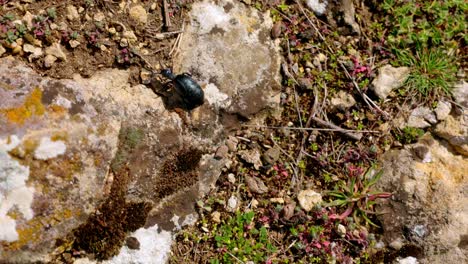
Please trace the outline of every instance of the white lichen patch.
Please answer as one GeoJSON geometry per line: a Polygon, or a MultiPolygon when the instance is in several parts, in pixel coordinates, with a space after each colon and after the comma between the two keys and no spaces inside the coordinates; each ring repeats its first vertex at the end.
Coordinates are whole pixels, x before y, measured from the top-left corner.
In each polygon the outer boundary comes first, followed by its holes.
{"type": "Polygon", "coordinates": [[[317,0],[307,0],[307,5],[314,13],[318,15],[322,15],[325,13],[328,3],[328,1],[326,0],[321,0],[323,1],[317,0]]]}
{"type": "Polygon", "coordinates": [[[158,225],[156,225],[147,229],[145,228],[141,228],[129,235],[136,238],[140,244],[140,248],[135,250],[130,249],[123,245],[119,254],[108,261],[104,261],[103,263],[110,264],[125,264],[129,263],[138,264],[156,264],[165,263],[168,259],[170,252],[172,241],[172,237],[170,232],[162,230],[161,232],[158,232],[158,225]]]}
{"type": "Polygon", "coordinates": [[[65,108],[70,109],[72,106],[72,102],[66,98],[59,95],[58,95],[55,100],[55,104],[56,104],[65,108]]]}
{"type": "Polygon", "coordinates": [[[18,234],[16,230],[16,221],[7,215],[10,210],[14,208],[18,210],[27,221],[33,217],[33,213],[31,206],[33,200],[34,188],[25,186],[29,176],[29,167],[23,166],[16,160],[11,157],[8,152],[20,144],[20,139],[16,136],[13,135],[5,139],[0,139],[0,241],[5,241],[10,242],[18,240],[18,234]]]}
{"type": "Polygon", "coordinates": [[[205,95],[205,97],[209,103],[209,104],[219,108],[226,108],[231,104],[231,100],[230,100],[228,95],[220,91],[217,86],[211,83],[207,84],[204,91],[205,95]]]}
{"type": "Polygon", "coordinates": [[[46,160],[52,158],[54,158],[65,153],[66,147],[65,142],[60,140],[54,141],[53,141],[48,137],[42,137],[39,144],[34,153],[34,157],[37,159],[46,160]]]}
{"type": "Polygon", "coordinates": [[[195,22],[197,22],[200,28],[200,34],[204,34],[208,33],[216,27],[222,29],[220,28],[225,28],[229,26],[230,16],[226,13],[222,7],[207,2],[203,2],[196,6],[197,10],[193,10],[192,14],[195,22]]]}

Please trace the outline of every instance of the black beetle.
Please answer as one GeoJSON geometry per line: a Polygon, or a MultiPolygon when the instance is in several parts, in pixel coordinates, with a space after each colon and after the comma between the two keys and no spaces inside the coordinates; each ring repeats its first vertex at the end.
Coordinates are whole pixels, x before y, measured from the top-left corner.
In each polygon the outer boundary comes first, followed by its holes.
{"type": "Polygon", "coordinates": [[[178,75],[174,75],[170,69],[165,69],[160,72],[165,77],[171,79],[174,84],[176,93],[181,97],[183,103],[186,110],[191,110],[197,107],[202,105],[204,102],[204,93],[200,86],[196,81],[192,79],[191,75],[184,73],[178,75]]]}

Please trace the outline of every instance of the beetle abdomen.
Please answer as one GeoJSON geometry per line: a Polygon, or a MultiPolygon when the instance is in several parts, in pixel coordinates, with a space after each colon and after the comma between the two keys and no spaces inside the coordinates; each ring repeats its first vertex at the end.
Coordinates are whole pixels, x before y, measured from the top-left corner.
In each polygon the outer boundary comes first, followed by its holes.
{"type": "Polygon", "coordinates": [[[192,79],[189,75],[184,73],[176,76],[174,80],[175,86],[177,92],[182,98],[188,110],[191,110],[203,104],[204,100],[204,93],[199,84],[192,79]]]}

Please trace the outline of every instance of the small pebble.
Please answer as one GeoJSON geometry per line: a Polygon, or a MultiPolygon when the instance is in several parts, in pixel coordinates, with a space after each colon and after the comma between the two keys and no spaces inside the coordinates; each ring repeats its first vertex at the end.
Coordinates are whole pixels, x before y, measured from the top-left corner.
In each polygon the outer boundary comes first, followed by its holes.
{"type": "Polygon", "coordinates": [[[228,176],[228,181],[233,184],[236,182],[236,179],[234,174],[233,173],[229,173],[228,176]]]}
{"type": "Polygon", "coordinates": [[[126,241],[126,246],[130,249],[136,250],[140,249],[140,243],[137,238],[133,237],[128,237],[127,239],[126,237],[125,243],[126,241]]]}
{"type": "Polygon", "coordinates": [[[221,222],[220,217],[221,217],[221,213],[217,211],[216,211],[212,213],[211,216],[212,221],[216,223],[220,223],[221,222]]]}

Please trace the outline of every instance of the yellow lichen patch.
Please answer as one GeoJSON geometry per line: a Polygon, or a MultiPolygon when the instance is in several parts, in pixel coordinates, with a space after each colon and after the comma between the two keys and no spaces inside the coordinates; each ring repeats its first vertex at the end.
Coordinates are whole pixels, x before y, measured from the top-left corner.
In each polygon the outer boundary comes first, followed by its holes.
{"type": "Polygon", "coordinates": [[[56,131],[58,132],[54,132],[51,137],[51,141],[67,141],[68,139],[68,133],[65,131],[56,131]]]}
{"type": "Polygon", "coordinates": [[[35,88],[27,97],[24,103],[20,106],[16,108],[2,109],[0,113],[4,115],[9,121],[13,123],[24,124],[25,121],[33,116],[42,116],[45,112],[45,108],[41,101],[42,99],[42,92],[39,88],[35,88]]]}
{"type": "Polygon", "coordinates": [[[26,155],[31,154],[33,153],[39,144],[38,140],[37,140],[33,138],[27,138],[29,139],[25,139],[22,144],[22,148],[23,148],[26,155]]]}
{"type": "Polygon", "coordinates": [[[68,113],[68,109],[64,107],[59,105],[53,104],[48,107],[48,109],[47,109],[49,114],[55,117],[61,117],[68,113]]]}
{"type": "Polygon", "coordinates": [[[25,227],[17,228],[18,240],[10,243],[5,243],[4,247],[7,250],[18,250],[24,246],[28,244],[33,244],[37,243],[40,239],[41,234],[43,230],[43,225],[41,222],[40,217],[31,219],[27,223],[25,227]]]}
{"type": "Polygon", "coordinates": [[[28,221],[23,227],[17,228],[18,240],[10,243],[2,243],[5,249],[13,251],[21,249],[24,245],[39,243],[43,234],[44,229],[44,225],[49,225],[54,226],[60,223],[64,220],[79,216],[81,213],[68,208],[61,210],[56,210],[53,214],[43,217],[36,217],[28,221]]]}
{"type": "Polygon", "coordinates": [[[97,129],[97,133],[99,136],[103,136],[106,135],[107,127],[108,126],[104,124],[100,124],[97,129]]]}

